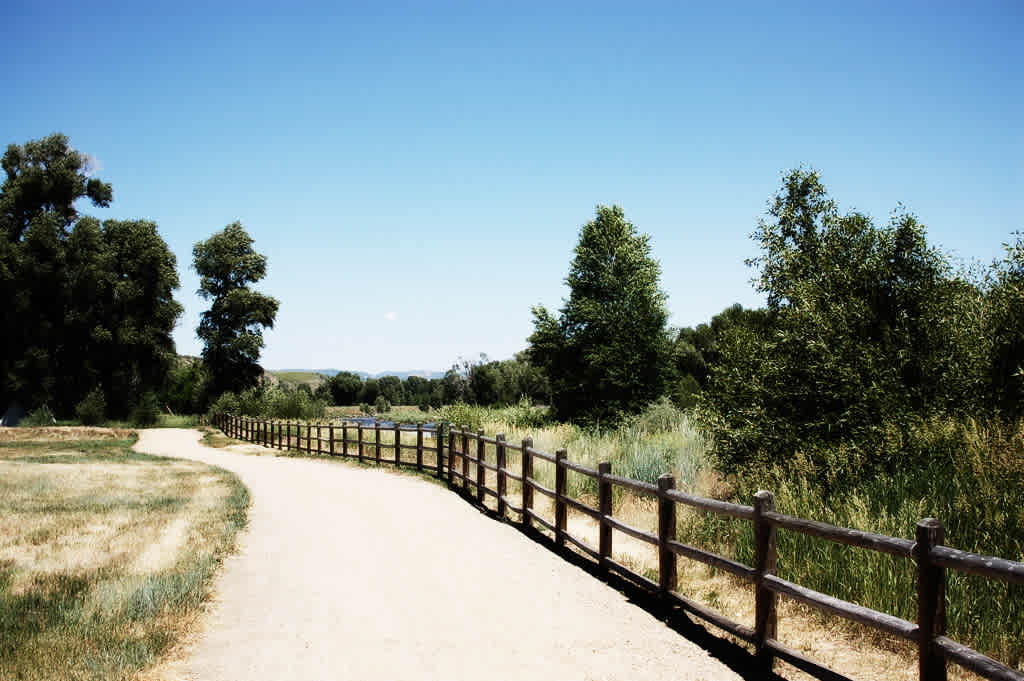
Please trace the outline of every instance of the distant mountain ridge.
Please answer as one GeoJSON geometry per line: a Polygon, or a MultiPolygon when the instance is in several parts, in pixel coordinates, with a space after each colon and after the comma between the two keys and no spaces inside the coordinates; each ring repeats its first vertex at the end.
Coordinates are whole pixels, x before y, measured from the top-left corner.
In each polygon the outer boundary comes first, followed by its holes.
{"type": "Polygon", "coordinates": [[[387,371],[372,373],[362,371],[348,370],[341,370],[330,368],[328,369],[287,369],[273,370],[273,373],[317,373],[328,377],[332,377],[343,371],[349,371],[358,375],[364,380],[371,378],[379,378],[385,376],[396,376],[404,380],[410,376],[416,376],[428,379],[444,377],[445,371],[414,370],[405,370],[387,371]]]}

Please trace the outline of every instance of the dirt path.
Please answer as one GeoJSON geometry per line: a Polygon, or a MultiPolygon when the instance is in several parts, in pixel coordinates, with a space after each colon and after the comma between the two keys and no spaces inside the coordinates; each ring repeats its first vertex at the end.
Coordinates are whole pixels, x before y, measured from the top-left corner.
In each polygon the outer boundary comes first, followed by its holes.
{"type": "Polygon", "coordinates": [[[363,679],[401,680],[512,679],[545,680],[740,679],[728,668],[605,585],[504,524],[494,522],[445,489],[414,478],[311,459],[250,456],[202,447],[196,430],[141,430],[137,450],[203,461],[236,472],[251,491],[250,526],[243,537],[240,553],[227,561],[219,580],[215,603],[204,630],[182,660],[170,666],[169,677],[224,681],[363,679]]]}

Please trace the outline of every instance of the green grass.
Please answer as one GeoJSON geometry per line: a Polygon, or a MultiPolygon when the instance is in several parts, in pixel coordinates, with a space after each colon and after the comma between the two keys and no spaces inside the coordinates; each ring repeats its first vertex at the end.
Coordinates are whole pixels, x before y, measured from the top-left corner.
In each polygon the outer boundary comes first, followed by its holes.
{"type": "Polygon", "coordinates": [[[139,454],[129,450],[132,441],[109,440],[0,443],[0,654],[0,679],[130,679],[159,659],[190,625],[207,599],[211,578],[246,521],[249,493],[233,474],[201,464],[139,454]],[[186,531],[177,534],[169,529],[185,523],[186,531]]]}

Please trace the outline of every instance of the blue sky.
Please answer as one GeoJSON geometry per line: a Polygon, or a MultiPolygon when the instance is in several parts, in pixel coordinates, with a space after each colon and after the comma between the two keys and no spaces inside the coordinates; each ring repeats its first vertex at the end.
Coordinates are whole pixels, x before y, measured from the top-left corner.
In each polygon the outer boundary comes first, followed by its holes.
{"type": "Polygon", "coordinates": [[[198,279],[190,269],[192,245],[239,219],[269,259],[269,274],[259,288],[282,301],[275,328],[267,333],[263,363],[267,368],[444,369],[461,357],[506,358],[527,345],[533,304],[560,307],[573,246],[597,204],[619,203],[639,229],[651,235],[674,325],[697,325],[732,303],[761,305],[743,261],[757,253],[749,237],[785,170],[803,164],[818,169],[843,210],[865,211],[882,224],[899,201],[928,226],[930,240],[965,261],[989,262],[1024,224],[1024,3],[918,3],[818,2],[797,3],[338,3],[292,7],[285,3],[3,3],[0,30],[7,53],[0,123],[9,144],[60,131],[99,161],[99,175],[115,187],[112,207],[84,211],[102,217],[153,219],[178,259],[185,312],[175,336],[180,353],[199,354],[194,330],[205,304],[194,295],[198,279]]]}

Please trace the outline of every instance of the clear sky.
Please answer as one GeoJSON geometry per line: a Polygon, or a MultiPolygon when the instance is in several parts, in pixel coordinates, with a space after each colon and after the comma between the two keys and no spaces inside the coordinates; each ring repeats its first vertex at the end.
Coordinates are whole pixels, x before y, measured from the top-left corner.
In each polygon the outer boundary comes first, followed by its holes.
{"type": "Polygon", "coordinates": [[[190,267],[192,245],[239,219],[270,262],[261,289],[282,302],[261,362],[268,368],[445,369],[460,357],[507,358],[527,345],[533,304],[560,307],[573,246],[597,204],[619,203],[640,230],[651,235],[674,326],[699,324],[734,302],[761,305],[743,260],[757,254],[750,236],[785,170],[802,164],[816,168],[843,210],[865,211],[883,225],[899,201],[928,226],[930,241],[966,261],[991,262],[1024,223],[1024,2],[847,2],[751,3],[542,2],[270,3],[179,2],[25,3],[6,1],[0,7],[0,31],[5,49],[0,127],[7,145],[63,131],[77,149],[95,156],[116,200],[109,209],[82,208],[97,217],[153,219],[178,259],[185,310],[175,336],[180,354],[200,353],[194,330],[205,304],[193,294],[199,283],[190,267]]]}

